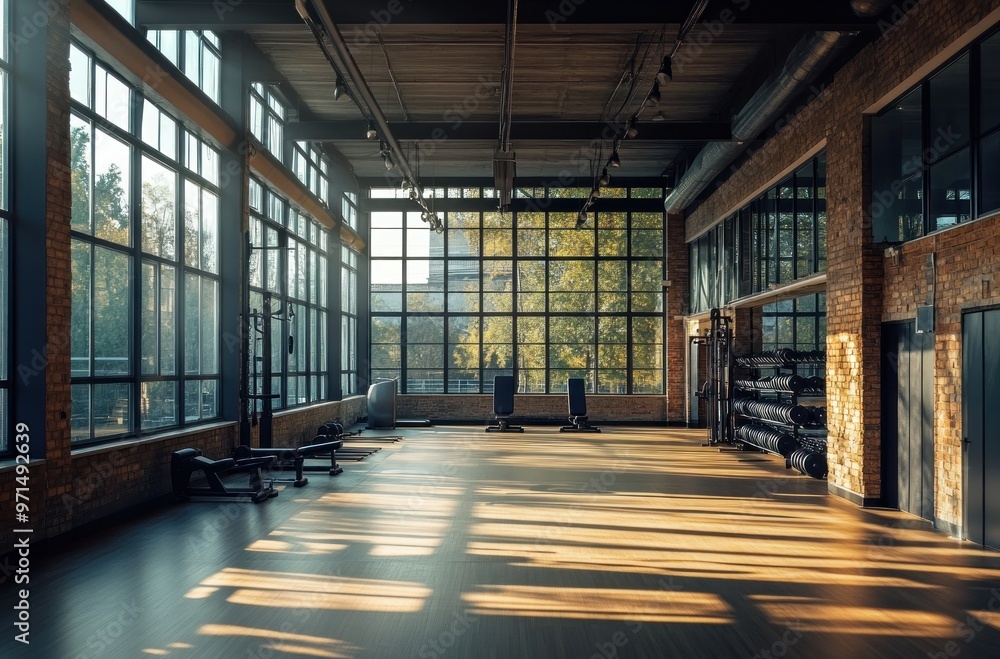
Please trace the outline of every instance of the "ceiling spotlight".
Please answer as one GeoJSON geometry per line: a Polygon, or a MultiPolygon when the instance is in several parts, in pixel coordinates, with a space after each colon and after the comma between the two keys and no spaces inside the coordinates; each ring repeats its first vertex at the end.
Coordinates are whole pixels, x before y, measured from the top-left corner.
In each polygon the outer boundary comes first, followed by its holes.
{"type": "Polygon", "coordinates": [[[368,126],[366,132],[366,139],[371,140],[378,139],[378,134],[372,121],[368,121],[368,126]]]}
{"type": "Polygon", "coordinates": [[[587,215],[586,211],[582,210],[578,213],[578,217],[575,226],[576,229],[582,228],[586,224],[587,220],[587,215]]]}
{"type": "Polygon", "coordinates": [[[390,152],[386,151],[383,154],[385,169],[388,171],[393,169],[396,165],[394,161],[390,152]]]}
{"type": "Polygon", "coordinates": [[[431,217],[429,212],[425,211],[424,210],[421,214],[421,220],[425,222],[429,222],[431,217]]]}
{"type": "Polygon", "coordinates": [[[339,101],[340,99],[349,95],[349,91],[343,78],[338,74],[333,94],[334,100],[339,101]]]}
{"type": "Polygon", "coordinates": [[[621,163],[619,155],[617,148],[615,148],[610,158],[609,159],[608,164],[612,167],[620,167],[621,163]]]}
{"type": "Polygon", "coordinates": [[[629,121],[626,128],[625,133],[625,138],[630,139],[634,139],[638,134],[637,124],[638,122],[637,118],[633,116],[629,121]]]}
{"type": "Polygon", "coordinates": [[[672,80],[672,62],[671,57],[668,55],[663,58],[661,66],[656,76],[656,80],[657,84],[665,86],[667,84],[672,80]]]}
{"type": "Polygon", "coordinates": [[[404,179],[401,184],[401,188],[404,192],[412,190],[413,186],[411,182],[407,179],[404,179]]]}
{"type": "Polygon", "coordinates": [[[415,188],[410,188],[408,192],[409,199],[412,201],[416,201],[418,198],[418,194],[415,188]]]}
{"type": "Polygon", "coordinates": [[[652,89],[646,99],[644,105],[650,106],[654,106],[658,105],[661,99],[660,91],[658,81],[653,85],[652,89]]]}
{"type": "Polygon", "coordinates": [[[611,177],[608,171],[605,167],[598,182],[600,187],[606,187],[610,183],[611,177]]]}

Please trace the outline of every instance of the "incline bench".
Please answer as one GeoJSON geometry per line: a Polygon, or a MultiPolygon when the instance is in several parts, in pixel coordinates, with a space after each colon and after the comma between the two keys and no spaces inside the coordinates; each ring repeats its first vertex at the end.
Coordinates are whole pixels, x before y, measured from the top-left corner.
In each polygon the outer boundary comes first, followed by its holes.
{"type": "Polygon", "coordinates": [[[562,427],[560,432],[601,432],[600,428],[589,426],[588,421],[586,402],[585,381],[581,378],[569,378],[568,383],[567,395],[568,401],[569,421],[571,425],[562,427]]]}
{"type": "Polygon", "coordinates": [[[487,427],[486,432],[523,432],[523,427],[510,425],[509,421],[514,411],[514,400],[515,384],[513,376],[499,375],[494,377],[493,405],[496,424],[487,427]]]}

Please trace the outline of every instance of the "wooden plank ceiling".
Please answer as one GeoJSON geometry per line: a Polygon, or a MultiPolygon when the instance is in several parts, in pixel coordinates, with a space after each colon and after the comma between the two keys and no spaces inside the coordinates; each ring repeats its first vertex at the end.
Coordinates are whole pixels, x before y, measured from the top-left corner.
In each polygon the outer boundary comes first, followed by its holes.
{"type": "MultiPolygon", "coordinates": [[[[446,138],[459,122],[499,122],[499,89],[504,50],[504,24],[409,24],[392,22],[376,29],[358,24],[338,25],[389,122],[440,122],[446,137],[434,143],[432,151],[425,141],[419,157],[420,177],[491,176],[494,140],[446,138]],[[399,87],[399,99],[391,82],[386,57],[399,87]]],[[[643,101],[664,53],[674,44],[679,24],[575,24],[571,22],[518,25],[513,76],[513,121],[603,122],[621,106],[626,94],[619,91],[610,110],[605,109],[638,45],[636,94],[620,116],[627,118],[643,101]]],[[[798,25],[742,25],[736,22],[714,35],[706,25],[698,25],[675,56],[674,79],[663,91],[660,105],[644,110],[640,122],[683,122],[730,121],[732,114],[783,58],[788,47],[804,30],[798,25]]],[[[335,74],[305,25],[267,25],[247,30],[251,38],[283,74],[304,104],[297,114],[314,121],[360,120],[364,116],[349,99],[333,100],[335,74]]],[[[569,171],[587,186],[598,133],[586,139],[519,140],[515,129],[513,136],[518,176],[555,178],[569,171]]],[[[621,145],[622,167],[613,173],[622,176],[661,176],[685,150],[693,156],[703,143],[694,141],[634,140],[621,145]]],[[[339,139],[331,142],[352,164],[358,177],[382,177],[386,173],[376,145],[359,134],[356,139],[339,139]]],[[[610,153],[610,140],[598,145],[602,165],[610,153]]],[[[416,142],[402,142],[410,157],[416,162],[416,142]]],[[[497,19],[502,21],[503,11],[498,5],[497,19]]]]}

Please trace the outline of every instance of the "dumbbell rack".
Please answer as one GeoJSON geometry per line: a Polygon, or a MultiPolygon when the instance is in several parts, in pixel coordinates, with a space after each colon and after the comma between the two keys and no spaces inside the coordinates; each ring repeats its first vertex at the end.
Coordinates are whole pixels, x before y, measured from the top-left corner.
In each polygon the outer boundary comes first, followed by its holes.
{"type": "Polygon", "coordinates": [[[738,357],[733,360],[733,367],[752,370],[758,377],[760,369],[775,369],[778,373],[770,378],[733,378],[733,394],[731,402],[731,435],[741,447],[759,450],[785,458],[786,468],[794,467],[801,472],[817,478],[824,478],[826,474],[825,455],[825,412],[813,412],[811,406],[801,406],[798,399],[812,397],[823,392],[809,379],[797,376],[798,365],[822,365],[826,357],[820,352],[798,353],[789,349],[761,354],[738,357]],[[773,402],[770,415],[748,413],[738,399],[748,399],[762,403],[773,402]],[[783,413],[789,415],[783,422],[774,418],[783,413]],[[803,418],[803,408],[810,410],[810,419],[803,418]],[[761,395],[774,396],[773,400],[762,400],[761,395]]]}

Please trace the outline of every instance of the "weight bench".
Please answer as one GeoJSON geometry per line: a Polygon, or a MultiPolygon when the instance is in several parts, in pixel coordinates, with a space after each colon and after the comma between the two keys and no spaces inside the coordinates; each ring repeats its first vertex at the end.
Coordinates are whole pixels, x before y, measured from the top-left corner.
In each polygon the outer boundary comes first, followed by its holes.
{"type": "Polygon", "coordinates": [[[270,466],[276,457],[270,456],[253,457],[245,459],[228,458],[220,460],[212,460],[203,456],[201,449],[187,448],[173,452],[171,462],[171,479],[174,496],[179,500],[195,497],[249,498],[254,504],[279,495],[270,481],[265,487],[262,470],[270,466]],[[249,472],[249,486],[245,488],[227,488],[220,479],[223,474],[249,472]],[[191,487],[190,482],[193,474],[202,470],[207,481],[208,487],[191,487]]]}
{"type": "Polygon", "coordinates": [[[308,480],[304,475],[304,471],[326,471],[331,477],[342,473],[343,469],[336,461],[335,451],[343,445],[339,439],[322,443],[316,443],[295,448],[253,448],[246,446],[238,446],[233,456],[238,460],[244,460],[252,458],[273,457],[275,462],[268,467],[273,471],[295,471],[295,478],[274,478],[273,482],[287,482],[292,483],[294,487],[301,487],[307,484],[308,480]],[[330,458],[330,465],[305,465],[306,458],[326,458],[330,458]]]}
{"type": "Polygon", "coordinates": [[[514,411],[514,400],[515,384],[513,376],[503,375],[494,376],[493,408],[496,424],[487,427],[486,432],[524,432],[523,427],[511,425],[509,421],[514,411]]]}
{"type": "Polygon", "coordinates": [[[561,427],[560,432],[601,432],[600,428],[589,426],[586,405],[585,380],[581,378],[569,378],[567,393],[569,415],[568,419],[571,425],[561,427]]]}
{"type": "Polygon", "coordinates": [[[345,438],[344,427],[338,422],[333,421],[322,424],[317,430],[316,435],[312,441],[312,445],[322,444],[337,441],[341,442],[341,447],[336,450],[337,454],[336,457],[342,460],[355,461],[359,461],[380,450],[380,447],[365,447],[351,446],[349,447],[342,445],[345,438]]]}

